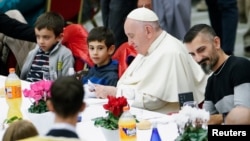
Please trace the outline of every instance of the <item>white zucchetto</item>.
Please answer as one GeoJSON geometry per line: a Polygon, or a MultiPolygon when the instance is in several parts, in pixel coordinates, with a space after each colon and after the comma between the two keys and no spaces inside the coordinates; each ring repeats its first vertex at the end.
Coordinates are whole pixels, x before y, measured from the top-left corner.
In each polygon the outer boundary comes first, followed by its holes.
{"type": "Polygon", "coordinates": [[[143,7],[139,8],[137,8],[130,12],[127,16],[127,18],[136,20],[141,21],[157,21],[159,20],[157,15],[151,10],[147,8],[143,7]]]}

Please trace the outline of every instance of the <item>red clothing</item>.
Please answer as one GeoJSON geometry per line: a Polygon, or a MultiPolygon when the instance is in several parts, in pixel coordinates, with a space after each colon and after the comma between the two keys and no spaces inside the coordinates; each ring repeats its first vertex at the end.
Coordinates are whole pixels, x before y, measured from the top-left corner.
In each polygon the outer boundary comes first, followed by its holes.
{"type": "Polygon", "coordinates": [[[83,70],[85,63],[89,66],[91,67],[94,65],[92,61],[89,56],[88,50],[88,46],[87,41],[88,32],[82,25],[78,24],[71,24],[66,27],[65,28],[63,33],[64,33],[62,44],[69,48],[72,52],[73,55],[75,59],[74,69],[77,71],[83,70]]]}
{"type": "Polygon", "coordinates": [[[118,67],[119,71],[118,71],[119,73],[119,78],[120,78],[131,62],[135,57],[137,54],[136,49],[135,51],[134,47],[129,45],[128,42],[126,42],[122,44],[116,51],[112,58],[113,60],[117,60],[119,63],[119,69],[118,67]]]}

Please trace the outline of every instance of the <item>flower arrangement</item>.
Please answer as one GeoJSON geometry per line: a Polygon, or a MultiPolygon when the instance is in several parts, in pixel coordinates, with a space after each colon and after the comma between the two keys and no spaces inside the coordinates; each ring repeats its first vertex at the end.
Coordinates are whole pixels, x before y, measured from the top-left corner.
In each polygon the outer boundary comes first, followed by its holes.
{"type": "Polygon", "coordinates": [[[108,103],[103,105],[103,108],[108,111],[106,111],[107,115],[106,117],[98,117],[93,119],[95,127],[102,127],[107,129],[114,130],[118,129],[118,123],[119,119],[123,112],[123,107],[128,105],[127,99],[124,97],[123,96],[121,97],[108,96],[108,103]]]}
{"type": "Polygon", "coordinates": [[[189,141],[193,140],[200,141],[206,141],[208,140],[207,135],[207,122],[209,119],[209,112],[205,111],[204,109],[200,109],[195,107],[185,106],[183,106],[181,110],[180,110],[178,114],[173,115],[178,127],[179,135],[176,139],[175,141],[189,141]]]}
{"type": "Polygon", "coordinates": [[[52,81],[46,80],[41,80],[30,84],[30,89],[24,89],[23,92],[24,96],[33,99],[32,104],[29,108],[28,111],[31,113],[43,113],[48,111],[47,104],[46,106],[46,101],[50,96],[50,88],[52,84],[52,81]]]}

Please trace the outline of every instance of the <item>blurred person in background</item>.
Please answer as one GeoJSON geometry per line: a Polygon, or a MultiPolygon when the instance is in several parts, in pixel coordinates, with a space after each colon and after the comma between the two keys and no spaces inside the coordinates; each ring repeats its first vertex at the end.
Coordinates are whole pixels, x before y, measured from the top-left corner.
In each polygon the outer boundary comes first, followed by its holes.
{"type": "Polygon", "coordinates": [[[243,36],[244,53],[244,54],[246,57],[250,57],[250,0],[237,0],[238,4],[239,12],[239,22],[242,23],[247,24],[247,29],[243,36]]]}
{"type": "Polygon", "coordinates": [[[233,55],[234,53],[234,48],[235,44],[237,27],[238,23],[238,15],[237,0],[206,0],[206,5],[207,3],[208,9],[209,17],[212,28],[215,30],[216,34],[220,37],[221,41],[221,46],[224,51],[227,55],[233,55]]]}
{"type": "Polygon", "coordinates": [[[45,12],[45,10],[46,0],[12,0],[1,0],[0,3],[0,13],[3,13],[10,10],[16,9],[20,11],[29,25],[33,26],[35,22],[37,17],[43,13],[45,12]]]}
{"type": "Polygon", "coordinates": [[[9,126],[5,132],[3,136],[3,141],[14,141],[27,138],[29,137],[38,136],[38,132],[35,126],[30,121],[26,120],[17,120],[19,121],[14,121],[14,122],[9,124],[9,126]]]}
{"type": "Polygon", "coordinates": [[[196,9],[198,12],[207,11],[208,8],[207,7],[205,0],[199,0],[199,1],[196,6],[196,9]]]}
{"type": "Polygon", "coordinates": [[[190,27],[191,23],[191,10],[192,6],[191,4],[191,0],[138,0],[138,7],[143,7],[143,6],[151,9],[156,13],[159,18],[160,26],[166,31],[175,37],[180,40],[183,40],[183,37],[190,27]]]}
{"type": "Polygon", "coordinates": [[[127,15],[128,15],[128,13],[137,7],[137,0],[100,0],[101,4],[101,8],[103,25],[108,28],[112,30],[115,36],[115,45],[117,49],[122,43],[127,42],[127,38],[125,34],[123,26],[127,15]]]}
{"type": "Polygon", "coordinates": [[[30,50],[34,48],[36,40],[35,32],[33,27],[27,24],[27,23],[20,11],[16,10],[10,10],[4,13],[0,13],[0,67],[0,74],[3,75],[7,76],[8,72],[8,69],[12,67],[16,69],[16,73],[19,74],[25,59],[25,58],[30,50]]]}

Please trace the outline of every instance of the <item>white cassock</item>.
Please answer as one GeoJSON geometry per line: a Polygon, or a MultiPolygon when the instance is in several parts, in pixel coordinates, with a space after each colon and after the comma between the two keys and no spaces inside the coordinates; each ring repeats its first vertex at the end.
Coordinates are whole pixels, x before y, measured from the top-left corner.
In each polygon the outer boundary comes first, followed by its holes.
{"type": "Polygon", "coordinates": [[[133,100],[132,106],[136,107],[160,112],[164,113],[175,112],[179,110],[178,95],[180,93],[189,92],[193,92],[195,101],[200,102],[204,100],[204,93],[207,80],[207,75],[203,72],[201,68],[193,59],[188,53],[183,43],[169,34],[164,31],[161,34],[151,45],[146,56],[138,54],[119,80],[117,86],[118,90],[117,94],[118,96],[123,95],[129,99],[133,100]]]}

